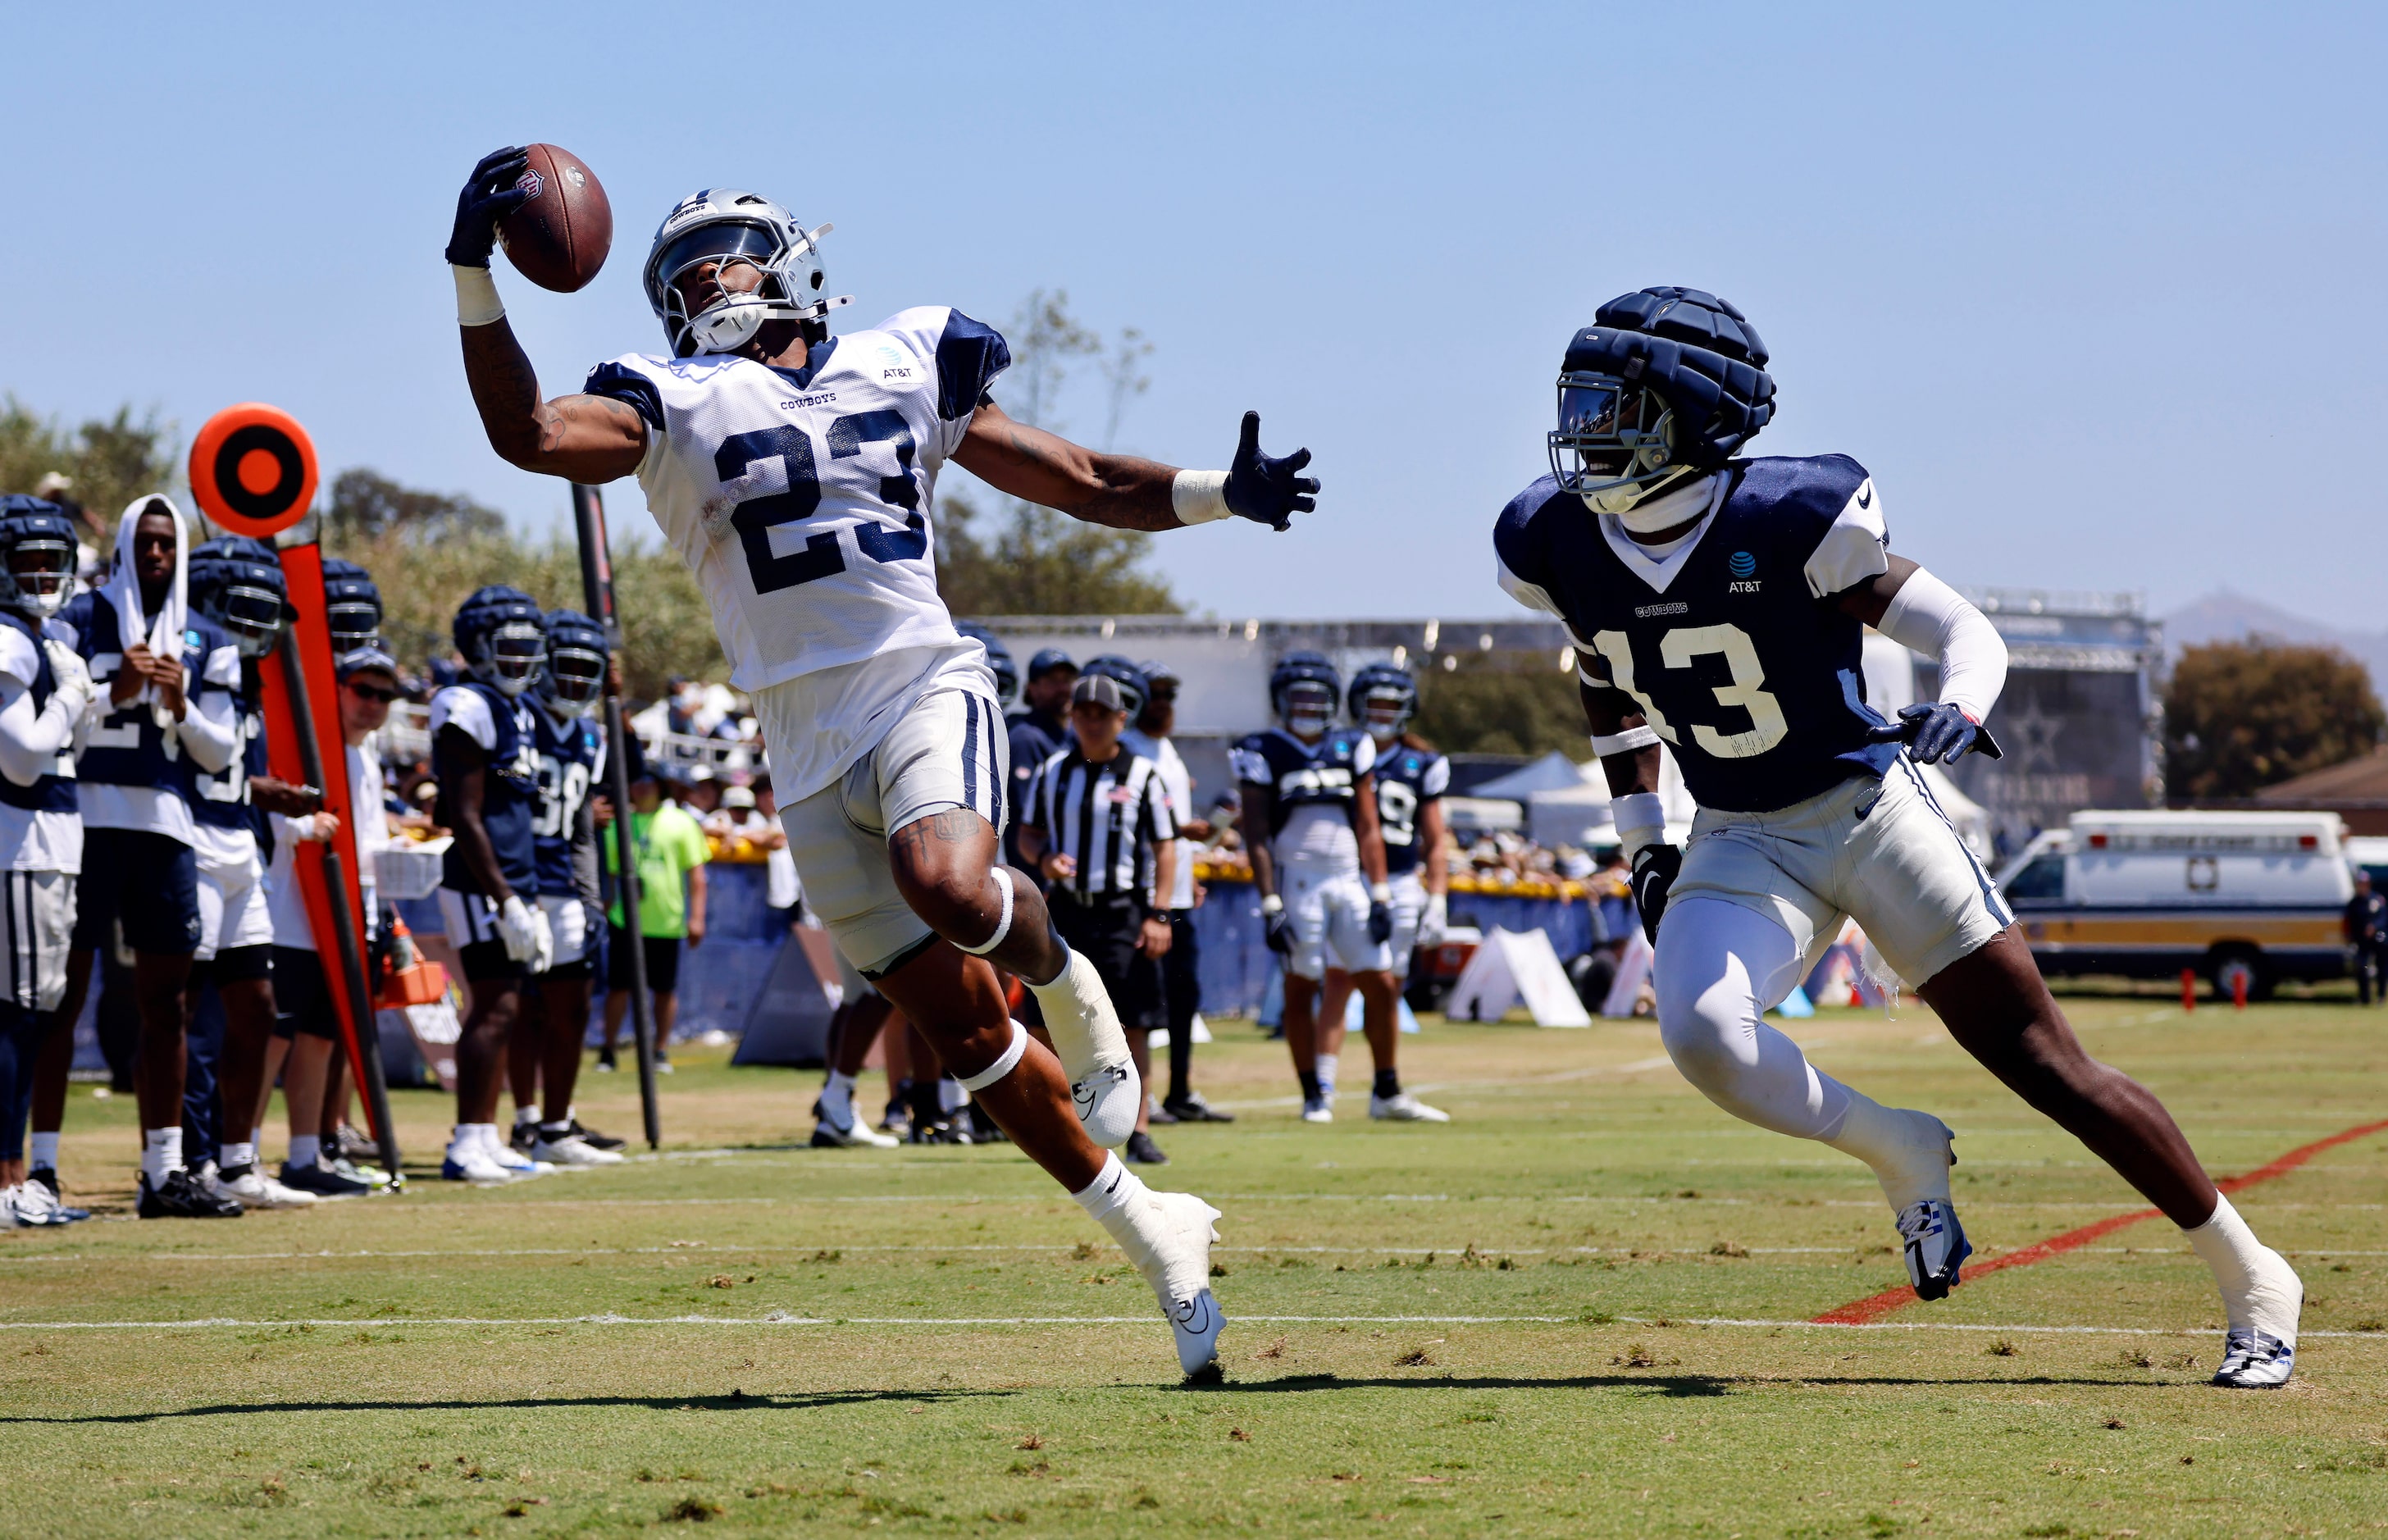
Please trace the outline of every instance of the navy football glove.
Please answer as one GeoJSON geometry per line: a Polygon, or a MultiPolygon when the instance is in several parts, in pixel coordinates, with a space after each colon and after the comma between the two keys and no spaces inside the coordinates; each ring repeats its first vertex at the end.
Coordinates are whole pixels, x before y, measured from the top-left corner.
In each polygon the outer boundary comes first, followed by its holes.
{"type": "Polygon", "coordinates": [[[1679,873],[1683,860],[1682,848],[1665,844],[1650,844],[1638,848],[1632,859],[1629,885],[1646,935],[1653,946],[1672,883],[1679,873]]]}
{"type": "Polygon", "coordinates": [[[507,147],[481,158],[459,197],[456,220],[444,257],[453,266],[488,268],[495,244],[497,223],[529,197],[529,192],[514,185],[527,165],[527,148],[507,147]]]}
{"type": "Polygon", "coordinates": [[[1248,410],[1242,420],[1240,439],[1222,494],[1230,512],[1283,531],[1289,528],[1292,513],[1313,511],[1320,484],[1317,478],[1298,475],[1311,462],[1311,453],[1305,447],[1282,459],[1266,456],[1259,450],[1259,413],[1248,410]]]}
{"type": "Polygon", "coordinates": [[[1384,901],[1372,899],[1366,922],[1367,933],[1372,944],[1384,944],[1390,940],[1393,926],[1392,914],[1389,904],[1384,901]]]}
{"type": "Polygon", "coordinates": [[[1900,708],[1899,721],[1872,731],[1870,737],[1873,742],[1904,742],[1912,759],[1923,764],[1943,763],[1952,764],[1968,752],[1977,750],[1988,758],[2001,758],[2001,751],[1986,728],[1972,720],[1954,703],[1918,703],[1900,708]]]}
{"type": "Polygon", "coordinates": [[[1289,957],[1295,939],[1294,924],[1289,912],[1282,909],[1270,910],[1264,908],[1264,945],[1282,957],[1289,957]]]}

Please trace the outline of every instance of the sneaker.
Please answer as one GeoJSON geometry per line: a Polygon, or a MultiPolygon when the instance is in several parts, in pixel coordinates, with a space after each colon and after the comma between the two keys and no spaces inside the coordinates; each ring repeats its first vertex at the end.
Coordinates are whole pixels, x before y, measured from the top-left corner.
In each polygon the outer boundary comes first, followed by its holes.
{"type": "Polygon", "coordinates": [[[1315,1124],[1331,1124],[1334,1120],[1330,1098],[1321,1096],[1303,1100],[1301,1114],[1302,1121],[1315,1124]]]}
{"type": "Polygon", "coordinates": [[[154,1188],[145,1172],[139,1182],[136,1213],[143,1219],[165,1217],[219,1218],[239,1217],[245,1210],[235,1199],[215,1197],[197,1184],[187,1171],[173,1171],[154,1188]]]}
{"type": "Polygon", "coordinates": [[[616,1073],[617,1069],[616,1051],[610,1049],[601,1050],[592,1069],[596,1073],[616,1073]]]}
{"type": "Polygon", "coordinates": [[[30,1181],[0,1191],[0,1227],[44,1228],[63,1226],[73,1222],[50,1190],[40,1184],[30,1181]]]}
{"type": "Polygon", "coordinates": [[[1185,1123],[1231,1123],[1235,1121],[1234,1114],[1218,1111],[1210,1106],[1199,1092],[1188,1091],[1183,1095],[1169,1097],[1162,1105],[1177,1121],[1185,1123]]]}
{"type": "Polygon", "coordinates": [[[451,1143],[443,1158],[441,1176],[444,1180],[469,1182],[480,1185],[502,1185],[516,1179],[517,1172],[498,1163],[489,1149],[478,1140],[457,1140],[451,1143]]]}
{"type": "Polygon", "coordinates": [[[490,1160],[518,1178],[527,1178],[547,1174],[554,1169],[553,1165],[540,1161],[498,1139],[493,1129],[482,1136],[482,1146],[490,1160]]]}
{"type": "Polygon", "coordinates": [[[381,1152],[379,1144],[368,1135],[349,1125],[341,1124],[331,1138],[324,1140],[324,1152],[336,1160],[344,1159],[362,1165],[379,1161],[381,1152]]]}
{"type": "Polygon", "coordinates": [[[2233,1328],[2227,1333],[2224,1357],[2211,1382],[2225,1388],[2274,1388],[2285,1383],[2293,1372],[2294,1345],[2267,1332],[2233,1328]]]}
{"type": "Polygon", "coordinates": [[[232,1198],[247,1209],[289,1209],[313,1206],[319,1201],[315,1193],[293,1188],[270,1177],[253,1164],[220,1173],[211,1163],[203,1171],[203,1180],[211,1183],[210,1190],[232,1198]]]}
{"type": "Polygon", "coordinates": [[[512,1126],[508,1141],[514,1149],[528,1156],[538,1137],[539,1125],[536,1119],[517,1120],[512,1126]]]}
{"type": "Polygon", "coordinates": [[[319,1156],[316,1162],[303,1166],[286,1161],[279,1171],[279,1182],[284,1188],[311,1195],[319,1201],[335,1201],[364,1196],[372,1190],[372,1184],[361,1177],[345,1174],[325,1162],[319,1156]]]}
{"type": "Polygon", "coordinates": [[[1147,1121],[1149,1125],[1169,1126],[1176,1124],[1179,1120],[1168,1108],[1162,1101],[1147,1093],[1147,1121]]]}
{"type": "Polygon", "coordinates": [[[88,1209],[67,1205],[62,1203],[62,1189],[55,1168],[44,1167],[33,1169],[29,1173],[28,1183],[40,1185],[47,1190],[57,1212],[65,1216],[66,1222],[77,1222],[88,1219],[91,1215],[88,1209]]]}
{"type": "Polygon", "coordinates": [[[915,1122],[909,1139],[910,1143],[922,1144],[969,1146],[973,1140],[966,1121],[941,1121],[926,1123],[915,1122]]]}
{"type": "Polygon", "coordinates": [[[1911,1282],[1918,1298],[1928,1302],[1943,1298],[1961,1282],[1960,1267],[1972,1250],[1950,1203],[1937,1199],[1928,1199],[1909,1205],[1898,1215],[1897,1225],[1904,1241],[1904,1254],[1911,1282]]]}
{"type": "Polygon", "coordinates": [[[1111,1066],[1099,1066],[1071,1087],[1073,1100],[1087,1136],[1099,1146],[1109,1149],[1120,1149],[1136,1127],[1137,1112],[1142,1105],[1143,1090],[1133,1063],[1111,1066]]]}
{"type": "Polygon", "coordinates": [[[576,1117],[570,1120],[569,1127],[572,1134],[592,1148],[603,1152],[615,1152],[622,1150],[627,1143],[624,1139],[605,1135],[586,1127],[576,1117]]]}
{"type": "Polygon", "coordinates": [[[1164,1165],[1170,1163],[1168,1158],[1157,1146],[1147,1132],[1139,1130],[1131,1133],[1120,1152],[1127,1163],[1155,1165],[1164,1165]]]}
{"type": "Polygon", "coordinates": [[[540,1135],[532,1144],[527,1155],[533,1162],[554,1167],[589,1167],[622,1164],[627,1158],[618,1153],[595,1148],[580,1138],[566,1132],[553,1139],[540,1135]]]}
{"type": "Polygon", "coordinates": [[[337,1158],[319,1157],[330,1171],[347,1179],[365,1185],[369,1190],[378,1190],[392,1186],[392,1179],[389,1174],[374,1165],[359,1164],[345,1157],[337,1158]]]}
{"type": "Polygon", "coordinates": [[[1369,1115],[1372,1120],[1404,1122],[1446,1123],[1451,1120],[1449,1114],[1420,1102],[1409,1091],[1402,1091],[1390,1098],[1370,1095],[1369,1115]]]}
{"type": "Polygon", "coordinates": [[[664,1052],[659,1050],[654,1054],[653,1062],[654,1073],[658,1075],[670,1075],[675,1073],[674,1067],[671,1062],[664,1052]]]}
{"type": "Polygon", "coordinates": [[[817,1113],[818,1121],[809,1141],[810,1148],[896,1148],[903,1141],[897,1138],[870,1128],[857,1121],[843,1129],[817,1113]]]}

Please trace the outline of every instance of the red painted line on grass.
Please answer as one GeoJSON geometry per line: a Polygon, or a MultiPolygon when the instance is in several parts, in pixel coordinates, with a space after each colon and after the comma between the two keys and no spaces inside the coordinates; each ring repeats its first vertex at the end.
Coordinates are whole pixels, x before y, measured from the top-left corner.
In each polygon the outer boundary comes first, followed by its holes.
{"type": "MultiPolygon", "coordinates": [[[[2121,1228],[2161,1215],[2153,1207],[2111,1216],[1968,1266],[1964,1275],[1969,1281],[2005,1268],[2033,1265],[2086,1245],[2121,1228]]],[[[2363,1124],[2291,1151],[2268,1164],[2241,1175],[2217,1180],[2217,1187],[2227,1195],[2283,1175],[2333,1148],[2387,1129],[2388,1119],[2363,1124]]],[[[1869,1323],[1917,1301],[1911,1287],[1902,1286],[1835,1307],[1812,1318],[1813,1325],[1854,1325],[1869,1323]]]]}

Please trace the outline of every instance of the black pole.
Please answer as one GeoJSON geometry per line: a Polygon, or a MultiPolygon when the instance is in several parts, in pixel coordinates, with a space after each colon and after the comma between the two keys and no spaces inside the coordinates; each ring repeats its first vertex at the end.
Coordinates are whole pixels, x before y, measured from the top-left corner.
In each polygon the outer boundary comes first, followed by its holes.
{"type": "MultiPolygon", "coordinates": [[[[337,845],[326,843],[322,857],[339,961],[353,1005],[356,1052],[383,1165],[395,1190],[404,1183],[379,1041],[378,1027],[361,945],[361,933],[350,909],[344,871],[337,845]]],[[[300,754],[302,770],[310,784],[322,788],[327,783],[295,630],[285,629],[280,650],[300,754]]],[[[352,784],[349,801],[352,819],[367,815],[358,811],[352,784]]],[[[369,809],[369,816],[381,816],[379,808],[369,809]]]]}
{"type": "MultiPolygon", "coordinates": [[[[655,1025],[647,981],[629,789],[629,739],[613,668],[605,673],[603,700],[607,738],[608,788],[616,811],[613,827],[618,870],[616,887],[631,957],[631,1009],[644,1133],[651,1149],[660,1148],[660,1123],[655,1069],[655,1025]]],[[[574,483],[572,490],[586,603],[589,615],[605,628],[610,647],[618,653],[622,638],[615,608],[609,549],[599,492],[595,488],[574,483]]]]}

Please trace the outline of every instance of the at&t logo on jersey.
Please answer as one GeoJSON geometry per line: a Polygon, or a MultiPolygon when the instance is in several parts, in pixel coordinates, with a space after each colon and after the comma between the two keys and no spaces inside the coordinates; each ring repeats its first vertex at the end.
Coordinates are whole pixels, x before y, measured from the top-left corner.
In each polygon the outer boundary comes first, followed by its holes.
{"type": "Polygon", "coordinates": [[[1733,579],[1726,587],[1729,593],[1757,593],[1761,592],[1761,581],[1754,579],[1758,562],[1751,553],[1745,550],[1733,553],[1726,563],[1727,570],[1733,579]]]}

